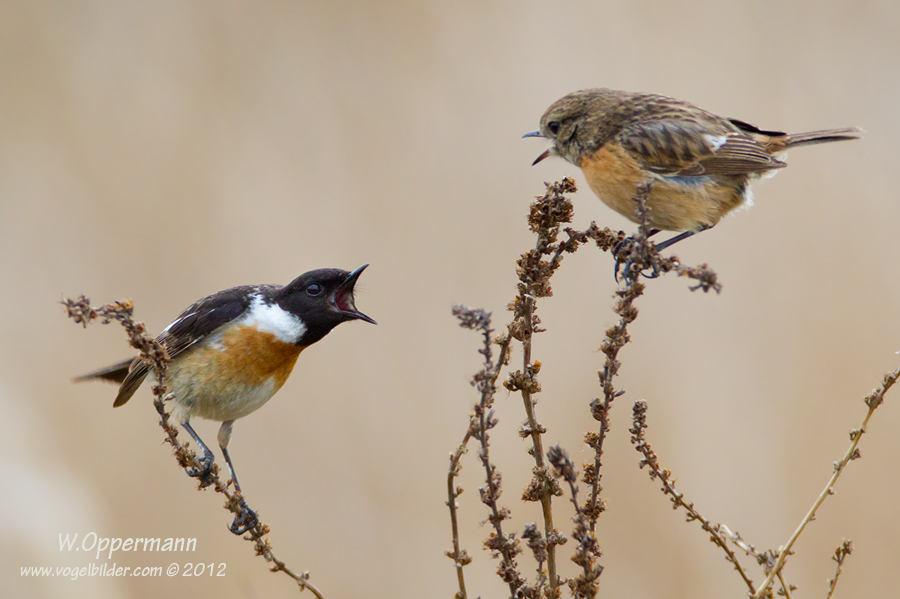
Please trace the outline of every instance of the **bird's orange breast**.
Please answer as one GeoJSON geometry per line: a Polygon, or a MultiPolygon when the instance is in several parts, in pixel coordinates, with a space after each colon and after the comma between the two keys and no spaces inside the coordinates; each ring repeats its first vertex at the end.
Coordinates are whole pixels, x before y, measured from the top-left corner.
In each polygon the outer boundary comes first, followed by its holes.
{"type": "Polygon", "coordinates": [[[606,144],[592,154],[582,156],[578,163],[590,187],[604,203],[633,222],[640,223],[634,199],[638,185],[649,179],[653,182],[648,199],[648,221],[652,228],[673,231],[697,230],[714,225],[727,213],[743,203],[744,197],[737,180],[724,184],[707,177],[669,177],[657,175],[643,169],[637,161],[619,144],[614,141],[606,144]]]}
{"type": "Polygon", "coordinates": [[[304,347],[280,341],[274,334],[260,331],[253,325],[238,325],[225,330],[219,339],[187,355],[179,370],[181,375],[188,375],[196,386],[215,388],[225,385],[262,386],[271,380],[274,385],[273,393],[282,387],[291,373],[298,358],[304,347]]]}

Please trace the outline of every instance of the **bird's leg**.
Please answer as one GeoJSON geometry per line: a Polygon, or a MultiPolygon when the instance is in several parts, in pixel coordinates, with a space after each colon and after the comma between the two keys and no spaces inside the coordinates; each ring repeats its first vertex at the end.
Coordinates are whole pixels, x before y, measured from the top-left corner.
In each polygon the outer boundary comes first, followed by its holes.
{"type": "MultiPolygon", "coordinates": [[[[616,257],[616,261],[614,273],[617,283],[620,268],[623,264],[622,273],[627,280],[633,266],[630,251],[631,246],[634,242],[634,235],[625,239],[614,247],[613,252],[616,257]],[[621,256],[627,256],[624,260],[621,256]]],[[[655,250],[658,252],[671,246],[698,233],[711,228],[711,225],[705,225],[697,229],[683,232],[654,246],[655,250]]],[[[648,279],[656,278],[661,274],[655,262],[650,264],[653,269],[652,274],[642,274],[648,279]]],[[[647,234],[648,239],[662,231],[659,229],[653,229],[647,234]]]]}
{"type": "Polygon", "coordinates": [[[203,457],[198,459],[203,467],[201,469],[193,468],[187,469],[187,475],[200,479],[202,488],[208,486],[213,483],[209,478],[213,471],[214,461],[214,455],[190,425],[187,418],[181,424],[187,431],[203,452],[203,457]]]}
{"type": "Polygon", "coordinates": [[[249,508],[244,499],[242,493],[227,447],[229,442],[233,426],[234,420],[230,420],[222,423],[218,435],[218,440],[219,444],[228,466],[230,478],[234,485],[236,491],[240,498],[241,514],[236,516],[229,529],[233,534],[240,535],[255,527],[259,521],[257,514],[249,508]]]}
{"type": "Polygon", "coordinates": [[[229,454],[227,450],[227,446],[230,440],[234,420],[230,420],[222,423],[218,433],[218,442],[228,465],[230,478],[239,494],[241,492],[237,477],[229,454]]]}
{"type": "Polygon", "coordinates": [[[712,227],[709,225],[703,225],[700,229],[686,231],[660,243],[656,244],[656,250],[660,251],[694,235],[697,233],[704,231],[712,227]]]}

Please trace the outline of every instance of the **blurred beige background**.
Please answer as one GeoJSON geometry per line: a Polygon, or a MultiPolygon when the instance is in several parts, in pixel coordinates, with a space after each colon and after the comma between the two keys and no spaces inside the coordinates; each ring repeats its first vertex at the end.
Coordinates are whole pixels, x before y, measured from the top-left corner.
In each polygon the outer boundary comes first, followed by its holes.
{"type": "MultiPolygon", "coordinates": [[[[726,523],[762,549],[784,543],[828,478],[866,409],[860,400],[900,359],[897,140],[900,136],[900,4],[894,1],[839,3],[765,1],[662,3],[550,1],[440,2],[57,2],[14,0],[0,3],[0,377],[1,582],[9,597],[291,597],[297,591],[225,529],[230,520],[214,492],[199,493],[172,461],[145,389],[125,409],[111,410],[114,386],[70,384],[70,377],[129,356],[120,328],[93,326],[85,332],[65,319],[58,300],[85,292],[96,304],[129,296],[151,331],[158,331],[194,299],[239,283],[284,283],[310,268],[371,266],[362,277],[358,305],[380,325],[346,324],[304,355],[290,381],[264,409],[237,423],[231,447],[248,499],[272,527],[271,541],[282,560],[310,573],[327,597],[451,597],[456,590],[445,496],[447,457],[463,435],[474,393],[467,381],[479,362],[477,336],[459,329],[449,311],[457,301],[488,308],[501,326],[515,285],[514,260],[533,243],[523,220],[529,202],[548,182],[569,174],[579,182],[575,224],[634,228],[594,198],[576,168],[558,159],[529,166],[546,144],[522,138],[553,100],[578,88],[600,86],[665,93],[768,128],[796,131],[857,124],[868,130],[864,141],[796,150],[785,173],[755,186],[756,206],[676,248],[685,263],[710,262],[725,285],[721,296],[690,293],[686,281],[670,277],[651,283],[626,349],[603,479],[610,510],[600,519],[604,597],[744,597],[741,581],[696,525],[687,525],[638,466],[627,432],[633,400],[650,401],[650,440],[686,495],[713,521],[726,523]],[[97,559],[59,550],[59,533],[110,537],[198,537],[196,554],[117,553],[116,565],[135,567],[191,562],[227,564],[225,577],[22,579],[23,565],[82,566],[97,559]]],[[[855,544],[836,596],[887,597],[896,594],[900,536],[894,468],[900,447],[900,393],[894,392],[874,418],[855,461],[798,545],[786,571],[801,597],[825,597],[833,549],[849,536],[855,544]]],[[[601,334],[614,321],[612,263],[607,255],[587,249],[567,259],[539,313],[549,331],[538,338],[534,357],[544,362],[539,418],[579,463],[589,456],[580,442],[597,385],[601,334]]],[[[517,501],[530,472],[526,446],[514,433],[523,416],[518,397],[501,392],[493,448],[517,532],[537,514],[517,501]]],[[[482,543],[485,512],[476,495],[481,479],[474,450],[463,465],[463,544],[477,561],[466,570],[471,596],[506,596],[482,543]]],[[[198,421],[198,432],[213,444],[217,424],[198,421]]],[[[560,501],[556,519],[568,531],[570,514],[560,501]]]]}

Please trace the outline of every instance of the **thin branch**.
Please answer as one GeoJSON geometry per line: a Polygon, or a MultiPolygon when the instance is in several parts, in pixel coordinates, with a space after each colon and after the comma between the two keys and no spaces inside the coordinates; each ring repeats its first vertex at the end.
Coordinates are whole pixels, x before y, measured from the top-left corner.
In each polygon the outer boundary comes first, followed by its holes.
{"type": "Polygon", "coordinates": [[[531,523],[526,525],[521,536],[526,540],[526,544],[531,551],[536,563],[536,572],[535,583],[529,587],[520,589],[520,596],[524,599],[540,599],[548,586],[548,576],[544,566],[548,559],[547,542],[535,523],[531,523]]]}
{"type": "Polygon", "coordinates": [[[651,479],[659,479],[663,486],[661,488],[664,494],[669,496],[673,504],[673,509],[684,508],[687,513],[686,521],[697,521],[701,523],[701,528],[710,535],[710,540],[725,552],[727,561],[731,562],[748,587],[750,594],[755,591],[752,581],[748,576],[728,544],[727,539],[719,525],[712,525],[694,506],[693,502],[686,502],[682,493],[676,490],[671,471],[662,468],[650,444],[646,441],[645,432],[648,426],[646,421],[647,403],[641,399],[634,404],[633,413],[633,427],[628,431],[632,434],[631,441],[643,456],[639,467],[648,466],[651,479]]]}
{"type": "Polygon", "coordinates": [[[788,556],[792,553],[791,548],[805,528],[815,517],[816,511],[820,507],[827,497],[834,494],[834,486],[848,463],[862,456],[857,448],[862,436],[867,430],[868,423],[875,410],[884,402],[883,396],[894,384],[900,375],[900,368],[884,375],[881,385],[870,393],[864,400],[869,409],[861,425],[850,432],[851,445],[841,460],[834,463],[833,473],[827,484],[797,528],[780,551],[776,563],[766,579],[753,596],[754,599],[761,599],[776,576],[782,568],[788,556]]]}
{"type": "Polygon", "coordinates": [[[627,326],[637,318],[638,311],[633,305],[635,300],[643,294],[644,285],[639,281],[644,265],[650,265],[655,248],[649,241],[648,209],[647,202],[651,184],[640,185],[635,200],[638,205],[638,213],[642,222],[636,235],[617,244],[615,255],[617,262],[625,257],[626,262],[624,287],[616,292],[619,299],[613,311],[620,317],[619,322],[605,332],[605,337],[600,350],[605,356],[604,368],[598,374],[603,393],[603,399],[596,398],[590,403],[591,415],[600,423],[599,430],[585,433],[584,442],[595,451],[593,463],[584,465],[583,481],[590,486],[589,496],[584,508],[589,518],[591,532],[595,531],[599,515],[607,508],[601,497],[601,471],[604,441],[609,430],[609,411],[613,401],[625,392],[614,388],[613,381],[621,365],[618,359],[619,351],[631,340],[627,326]]]}
{"type": "Polygon", "coordinates": [[[484,337],[484,346],[479,352],[485,357],[484,367],[473,377],[472,384],[479,389],[481,397],[477,408],[470,416],[470,425],[461,443],[451,455],[447,481],[448,499],[446,503],[450,511],[451,519],[453,550],[444,553],[454,561],[460,591],[456,595],[457,599],[467,599],[463,568],[473,560],[459,544],[458,505],[456,500],[463,491],[462,487],[456,486],[455,482],[461,470],[461,458],[467,451],[467,444],[472,437],[473,429],[472,418],[478,410],[489,409],[493,402],[496,391],[496,383],[503,365],[508,363],[510,344],[509,335],[494,341],[501,347],[496,364],[492,361],[490,315],[481,310],[474,310],[461,306],[455,306],[453,312],[460,320],[460,327],[481,330],[484,337]]]}
{"type": "Polygon", "coordinates": [[[570,500],[575,509],[573,537],[578,544],[575,554],[571,558],[573,562],[582,567],[582,574],[568,581],[569,588],[573,595],[578,598],[590,599],[597,596],[598,588],[597,581],[603,570],[603,566],[595,563],[602,553],[593,531],[590,528],[590,519],[578,499],[577,475],[575,467],[564,450],[558,444],[549,450],[547,456],[554,469],[554,474],[557,478],[561,478],[568,483],[570,494],[570,500]]]}
{"type": "MultiPolygon", "coordinates": [[[[510,338],[506,336],[497,342],[501,344],[501,354],[496,364],[492,362],[492,334],[490,314],[484,310],[455,306],[453,312],[462,327],[481,331],[484,341],[483,348],[479,351],[485,358],[484,366],[473,378],[472,383],[480,392],[480,399],[470,414],[469,428],[463,446],[472,436],[480,442],[479,457],[485,470],[486,485],[480,489],[481,500],[490,510],[488,520],[495,530],[484,543],[501,562],[497,572],[502,580],[509,585],[510,597],[516,597],[517,590],[524,585],[525,581],[517,570],[515,557],[522,551],[514,534],[504,534],[502,522],[510,517],[510,510],[497,504],[502,491],[501,475],[489,458],[489,431],[498,423],[491,409],[496,391],[496,381],[500,369],[507,359],[510,338]]],[[[451,481],[456,475],[452,470],[458,470],[459,458],[454,466],[451,460],[451,473],[448,477],[448,488],[453,497],[448,496],[452,518],[455,511],[455,499],[462,489],[454,489],[451,481]]],[[[462,580],[460,575],[463,564],[458,561],[462,554],[456,552],[458,580],[462,580]]],[[[466,597],[464,583],[460,587],[460,592],[466,597]]],[[[454,552],[458,551],[458,539],[454,544],[454,552]]],[[[457,450],[460,458],[464,451],[457,450]]]]}
{"type": "Polygon", "coordinates": [[[463,491],[462,487],[456,486],[455,481],[461,469],[460,461],[463,454],[467,453],[467,444],[471,436],[469,430],[456,451],[451,454],[450,463],[447,480],[448,499],[446,503],[450,509],[453,550],[444,553],[454,561],[459,588],[459,592],[455,595],[456,599],[468,599],[463,568],[473,560],[461,546],[459,538],[458,511],[458,504],[456,500],[463,491]]]}
{"type": "Polygon", "coordinates": [[[835,577],[829,580],[829,590],[826,599],[831,599],[833,595],[839,577],[842,572],[843,563],[847,556],[852,553],[852,541],[846,538],[839,547],[835,551],[832,558],[836,563],[835,577]]]}
{"type": "Polygon", "coordinates": [[[768,552],[764,553],[759,553],[754,546],[747,543],[739,533],[733,532],[724,524],[717,524],[718,533],[727,537],[738,547],[744,551],[747,555],[755,558],[760,565],[764,565],[768,563],[769,565],[774,564],[774,559],[768,552]]]}
{"type": "MultiPolygon", "coordinates": [[[[145,324],[133,320],[133,304],[131,300],[111,303],[98,308],[92,308],[88,298],[81,296],[76,300],[68,298],[61,303],[66,307],[67,316],[85,327],[98,318],[103,325],[114,321],[119,322],[125,330],[131,346],[140,351],[140,358],[152,367],[157,382],[152,389],[154,405],[160,417],[159,423],[166,434],[166,442],[170,444],[179,466],[187,470],[203,471],[203,465],[186,443],[182,444],[177,439],[179,432],[170,422],[170,417],[165,408],[165,402],[175,397],[166,388],[166,373],[169,357],[167,352],[146,330],[145,324]]],[[[301,592],[308,589],[319,599],[323,599],[321,592],[310,582],[308,572],[296,573],[275,555],[268,540],[263,538],[271,531],[268,526],[258,521],[242,538],[254,542],[256,554],[273,564],[269,571],[283,572],[296,581],[301,592]]],[[[199,489],[212,485],[216,492],[226,496],[224,507],[237,516],[242,515],[244,502],[240,494],[229,490],[229,481],[223,483],[218,475],[219,467],[214,465],[211,472],[201,480],[199,489]]]]}
{"type": "Polygon", "coordinates": [[[789,585],[785,580],[781,572],[779,572],[778,577],[780,583],[782,587],[781,592],[787,599],[792,599],[791,590],[797,589],[793,585],[789,585]]]}
{"type": "Polygon", "coordinates": [[[535,298],[526,294],[525,299],[523,354],[523,372],[526,373],[518,387],[521,393],[527,420],[519,435],[525,436],[530,435],[533,446],[528,450],[535,462],[534,477],[531,483],[523,493],[523,501],[541,501],[547,564],[547,574],[549,581],[549,598],[556,599],[560,594],[556,560],[556,546],[565,540],[553,526],[552,496],[562,494],[557,483],[551,478],[543,459],[542,434],[546,432],[545,428],[539,424],[535,415],[535,402],[531,393],[540,391],[540,385],[534,377],[541,365],[532,363],[532,341],[535,330],[533,315],[535,298]]]}
{"type": "MultiPolygon", "coordinates": [[[[531,204],[528,218],[529,228],[536,236],[534,248],[523,254],[517,262],[517,295],[507,308],[514,314],[504,337],[503,357],[493,368],[486,365],[473,381],[482,392],[482,399],[470,415],[469,429],[460,446],[452,453],[447,485],[454,548],[446,554],[455,561],[459,588],[457,597],[467,599],[462,569],[471,559],[459,545],[457,498],[463,490],[454,486],[468,442],[474,436],[481,444],[479,455],[485,469],[487,484],[481,491],[482,502],[489,506],[493,532],[484,544],[502,561],[497,573],[510,587],[511,595],[525,599],[544,597],[556,599],[561,593],[555,546],[566,542],[566,537],[554,528],[551,497],[563,494],[558,482],[550,473],[544,459],[542,436],[546,431],[537,419],[535,394],[541,389],[537,376],[542,364],[533,359],[533,335],[541,331],[536,299],[553,296],[550,281],[566,254],[573,253],[586,242],[593,241],[600,250],[612,253],[630,266],[615,309],[621,319],[619,325],[609,330],[603,350],[607,355],[607,367],[600,374],[606,401],[596,400],[591,404],[593,416],[601,421],[600,432],[586,435],[587,443],[596,450],[594,463],[585,466],[584,480],[591,487],[587,504],[577,507],[589,535],[579,537],[580,548],[575,555],[585,573],[574,581],[584,581],[585,588],[593,588],[603,567],[595,564],[600,552],[593,535],[598,515],[604,509],[599,482],[603,440],[609,429],[607,417],[611,400],[622,393],[613,389],[611,381],[620,366],[615,355],[629,340],[626,326],[638,315],[632,302],[643,293],[644,285],[638,280],[644,270],[651,269],[656,274],[674,272],[698,282],[691,290],[720,290],[715,273],[704,265],[694,268],[682,266],[676,257],[661,258],[649,240],[647,196],[651,183],[642,185],[636,198],[644,223],[635,238],[626,238],[624,233],[599,228],[594,222],[584,232],[562,226],[573,219],[573,204],[567,195],[577,191],[573,180],[567,178],[547,186],[546,192],[531,204]],[[507,375],[504,386],[508,391],[522,393],[526,419],[519,431],[520,436],[532,441],[528,450],[535,461],[532,480],[523,492],[522,500],[540,502],[542,507],[543,536],[536,525],[527,525],[523,535],[537,562],[537,576],[534,585],[527,585],[517,569],[514,558],[520,551],[515,535],[504,535],[500,523],[509,517],[509,511],[496,505],[500,490],[500,474],[488,458],[488,430],[497,424],[490,407],[493,401],[493,384],[501,367],[508,359],[509,342],[513,339],[523,344],[523,368],[507,375]],[[479,385],[486,379],[491,380],[488,390],[479,385]],[[562,231],[568,239],[559,239],[562,231]]],[[[453,309],[465,328],[480,328],[482,311],[459,307],[453,309]]]]}
{"type": "MultiPolygon", "coordinates": [[[[763,566],[765,572],[768,573],[776,561],[776,556],[772,551],[758,552],[754,546],[746,542],[738,532],[732,532],[726,525],[719,523],[716,527],[718,533],[725,536],[735,545],[741,549],[749,556],[754,557],[759,565],[763,566]]],[[[791,592],[797,588],[787,583],[781,574],[779,580],[782,587],[779,593],[791,599],[791,592]]]]}
{"type": "Polygon", "coordinates": [[[568,540],[553,526],[552,497],[561,495],[559,484],[550,474],[544,459],[542,436],[547,430],[537,420],[534,395],[541,389],[537,376],[542,364],[532,359],[533,335],[544,330],[539,327],[540,320],[536,313],[536,299],[553,296],[550,280],[559,267],[565,254],[572,253],[589,240],[594,240],[601,249],[608,250],[625,235],[605,229],[601,230],[593,222],[587,231],[576,231],[570,228],[565,229],[568,239],[564,241],[558,239],[563,224],[572,221],[573,205],[567,195],[575,191],[574,181],[565,178],[561,182],[547,185],[546,193],[531,204],[528,221],[530,230],[536,235],[535,247],[519,257],[517,273],[519,280],[517,296],[509,306],[515,317],[508,327],[509,335],[523,344],[523,369],[509,374],[504,385],[508,391],[521,393],[527,419],[518,432],[522,438],[531,438],[532,443],[528,450],[535,462],[532,480],[523,492],[523,500],[541,503],[544,534],[542,540],[535,537],[536,529],[531,532],[530,545],[542,547],[540,556],[546,558],[547,577],[539,567],[536,583],[520,592],[524,595],[556,599],[561,593],[555,548],[568,540]],[[550,584],[545,594],[542,590],[545,580],[550,584]]]}

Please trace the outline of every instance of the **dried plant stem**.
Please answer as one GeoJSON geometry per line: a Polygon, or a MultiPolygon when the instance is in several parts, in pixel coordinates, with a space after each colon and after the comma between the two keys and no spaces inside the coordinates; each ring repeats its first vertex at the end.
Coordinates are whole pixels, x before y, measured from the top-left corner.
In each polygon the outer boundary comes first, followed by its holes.
{"type": "MultiPolygon", "coordinates": [[[[732,532],[726,525],[720,523],[717,526],[719,533],[729,538],[733,544],[740,548],[748,555],[756,559],[757,563],[761,565],[768,571],[774,563],[776,558],[771,551],[760,553],[751,545],[744,540],[739,533],[732,532]]],[[[779,575],[779,580],[782,586],[781,594],[790,597],[790,593],[797,587],[790,585],[784,580],[783,576],[779,575]]]]}
{"type": "Polygon", "coordinates": [[[517,590],[526,583],[517,569],[515,558],[521,551],[518,541],[513,533],[508,535],[503,532],[502,522],[510,517],[510,511],[497,505],[501,492],[501,476],[495,465],[489,460],[489,440],[488,431],[497,424],[492,411],[481,409],[476,416],[477,428],[473,435],[481,445],[479,456],[485,470],[486,487],[480,489],[482,502],[489,507],[490,513],[488,519],[495,531],[484,544],[501,558],[501,563],[498,569],[498,574],[509,586],[511,599],[516,597],[517,590]]]}
{"type": "Polygon", "coordinates": [[[829,590],[826,599],[831,599],[834,593],[838,579],[842,571],[843,563],[847,556],[852,553],[852,543],[850,539],[845,539],[840,546],[836,549],[832,558],[837,563],[834,578],[829,580],[829,590]]]}
{"type": "Polygon", "coordinates": [[[495,341],[501,347],[496,363],[492,359],[493,330],[491,326],[491,313],[478,309],[471,309],[464,306],[454,306],[453,313],[460,321],[460,327],[481,331],[484,346],[479,351],[484,357],[483,368],[472,378],[472,383],[480,392],[479,401],[470,413],[468,430],[457,450],[451,454],[450,467],[448,473],[448,506],[451,516],[453,550],[445,554],[454,560],[459,588],[456,598],[467,599],[463,567],[471,562],[471,557],[460,547],[456,499],[464,490],[454,484],[461,468],[461,457],[466,453],[469,440],[474,437],[481,445],[479,455],[486,473],[486,486],[480,490],[481,500],[490,510],[489,520],[495,531],[484,544],[502,560],[498,572],[503,580],[509,585],[511,597],[515,597],[517,589],[525,583],[516,569],[515,557],[521,550],[514,535],[503,534],[502,522],[509,517],[509,510],[498,506],[500,494],[500,474],[489,458],[489,430],[497,424],[491,409],[496,391],[496,382],[502,367],[508,362],[510,337],[506,334],[495,341]]]}
{"type": "MultiPolygon", "coordinates": [[[[573,179],[547,184],[546,192],[531,204],[527,223],[536,240],[533,248],[522,254],[517,263],[517,294],[507,308],[514,313],[506,334],[496,341],[501,345],[501,356],[495,364],[490,359],[490,315],[483,311],[458,306],[453,309],[464,328],[481,330],[485,337],[485,347],[478,351],[486,357],[484,367],[472,379],[482,396],[470,414],[469,428],[462,442],[451,455],[447,481],[453,548],[445,554],[454,559],[459,587],[456,598],[468,599],[462,568],[472,560],[460,546],[457,499],[463,490],[455,485],[469,440],[476,438],[481,445],[479,456],[485,470],[486,484],[480,491],[482,503],[488,506],[493,531],[484,544],[500,562],[498,573],[515,599],[556,599],[562,594],[555,546],[565,544],[567,537],[555,529],[551,499],[564,493],[544,458],[542,435],[547,432],[537,419],[535,396],[541,389],[537,376],[542,364],[533,359],[533,335],[541,331],[536,299],[553,296],[550,280],[565,256],[592,240],[601,251],[611,252],[634,268],[626,268],[624,288],[617,292],[620,323],[609,330],[603,348],[608,360],[600,375],[605,399],[591,402],[592,413],[601,423],[599,433],[587,433],[588,444],[595,449],[595,461],[585,467],[584,480],[590,487],[589,498],[584,507],[576,505],[575,538],[579,545],[572,560],[582,568],[582,574],[566,582],[576,598],[595,598],[602,567],[597,562],[601,552],[594,535],[597,517],[603,509],[599,482],[603,440],[609,429],[607,416],[611,400],[622,394],[611,385],[619,366],[616,353],[630,340],[626,328],[638,315],[632,302],[643,293],[644,285],[638,282],[642,272],[651,268],[655,275],[672,271],[698,281],[692,289],[720,291],[715,273],[704,265],[694,268],[682,266],[675,257],[661,258],[650,241],[646,200],[651,184],[642,185],[636,198],[644,221],[638,235],[629,241],[624,234],[592,224],[584,231],[561,227],[573,219],[573,204],[567,195],[577,191],[573,179]],[[509,373],[503,384],[509,392],[521,392],[526,416],[518,434],[532,441],[528,450],[534,459],[533,478],[522,494],[523,500],[542,503],[543,535],[536,524],[527,524],[521,534],[537,563],[536,582],[527,585],[513,558],[521,551],[516,535],[504,533],[501,523],[509,517],[509,510],[498,506],[501,475],[488,456],[489,430],[497,424],[491,409],[500,368],[508,362],[509,343],[513,339],[523,344],[523,369],[509,373]],[[562,231],[569,238],[560,240],[562,231]]],[[[573,481],[569,481],[573,502],[577,503],[573,481]]],[[[565,471],[574,476],[574,466],[565,471]]]]}
{"type": "Polygon", "coordinates": [[[868,423],[874,412],[883,401],[884,394],[893,386],[900,374],[900,368],[885,375],[880,386],[874,390],[864,399],[869,409],[861,425],[850,432],[851,444],[842,459],[834,464],[834,470],[832,476],[803,519],[800,524],[780,551],[776,562],[763,583],[753,596],[754,599],[762,598],[775,577],[781,570],[788,556],[792,553],[791,548],[805,528],[815,517],[816,512],[828,496],[834,494],[834,486],[840,476],[849,462],[861,456],[857,448],[862,436],[866,431],[868,423]]]}
{"type": "Polygon", "coordinates": [[[595,563],[600,554],[600,549],[595,536],[589,527],[589,520],[584,509],[578,501],[577,472],[567,453],[558,444],[548,451],[547,456],[554,469],[554,476],[563,479],[569,484],[570,499],[575,511],[573,536],[578,544],[576,551],[572,558],[574,562],[582,567],[582,574],[567,581],[574,598],[587,599],[596,597],[598,589],[597,581],[603,570],[603,566],[595,563]]]}
{"type": "Polygon", "coordinates": [[[671,471],[662,468],[655,453],[650,445],[646,440],[645,431],[648,427],[646,414],[648,407],[645,401],[641,400],[634,403],[633,414],[633,425],[629,432],[632,434],[631,440],[635,447],[643,456],[639,467],[648,466],[651,479],[659,479],[662,485],[661,491],[670,497],[674,509],[681,507],[687,512],[686,521],[697,521],[701,523],[701,528],[710,535],[710,540],[722,549],[726,555],[726,560],[732,563],[752,594],[755,590],[754,585],[739,562],[737,557],[728,544],[727,539],[720,525],[713,525],[695,508],[693,502],[686,502],[682,493],[676,490],[671,471]]]}
{"type": "Polygon", "coordinates": [[[456,599],[468,599],[465,584],[465,578],[463,568],[473,560],[465,550],[461,548],[459,536],[458,509],[457,497],[462,493],[462,488],[455,485],[455,481],[461,469],[460,460],[467,451],[467,444],[472,435],[467,431],[466,435],[459,446],[451,455],[447,481],[448,499],[446,503],[450,511],[453,550],[446,553],[454,562],[459,588],[456,599]]]}
{"type": "Polygon", "coordinates": [[[600,495],[602,491],[601,480],[601,471],[604,441],[609,429],[609,413],[613,400],[625,392],[614,388],[613,381],[621,365],[617,358],[619,351],[631,340],[627,330],[628,325],[636,319],[638,312],[632,303],[643,293],[644,285],[635,279],[628,278],[624,289],[617,291],[619,299],[614,309],[620,317],[619,322],[605,333],[606,337],[600,348],[606,357],[603,370],[598,373],[604,396],[602,400],[598,398],[593,400],[590,406],[592,415],[600,424],[596,432],[585,433],[585,443],[594,450],[593,464],[587,465],[584,471],[584,482],[590,486],[590,492],[585,508],[589,518],[591,532],[595,531],[598,518],[605,509],[605,505],[600,495]]]}
{"type": "Polygon", "coordinates": [[[779,581],[782,586],[782,591],[784,595],[787,599],[793,599],[790,592],[794,587],[786,583],[781,572],[779,572],[778,577],[779,581]]]}
{"type": "MultiPolygon", "coordinates": [[[[203,465],[186,443],[182,444],[177,439],[179,432],[170,422],[170,417],[165,408],[165,402],[175,397],[166,388],[166,373],[169,356],[165,349],[147,332],[144,324],[133,320],[133,301],[115,302],[93,309],[88,298],[81,296],[76,300],[68,298],[62,302],[66,309],[68,317],[85,327],[98,318],[103,325],[115,321],[119,322],[125,330],[131,346],[139,350],[141,359],[150,364],[153,370],[156,382],[152,389],[154,405],[160,417],[159,422],[166,435],[166,442],[170,444],[180,467],[197,471],[203,471],[203,465]]],[[[254,542],[256,553],[273,564],[269,571],[283,572],[295,580],[301,591],[308,589],[319,599],[324,599],[322,593],[310,582],[308,572],[296,573],[275,555],[268,540],[263,538],[271,531],[268,526],[258,521],[256,525],[248,530],[243,539],[254,542]]],[[[200,489],[211,485],[217,493],[225,494],[226,500],[224,507],[237,516],[242,515],[242,496],[228,488],[231,481],[223,482],[218,475],[219,467],[214,465],[212,471],[200,481],[200,489]]]]}
{"type": "Polygon", "coordinates": [[[633,263],[640,266],[650,263],[650,256],[656,252],[649,240],[648,210],[647,201],[652,183],[641,184],[635,198],[642,223],[637,233],[630,241],[630,250],[624,275],[625,286],[615,294],[619,297],[614,310],[621,320],[605,332],[605,338],[601,345],[601,352],[606,356],[603,370],[598,373],[603,393],[603,399],[594,399],[590,405],[592,417],[600,423],[598,431],[585,434],[585,443],[595,451],[593,464],[585,466],[583,481],[590,486],[590,493],[584,509],[589,519],[591,532],[595,532],[598,517],[606,508],[601,496],[601,471],[604,441],[609,429],[609,411],[613,401],[625,392],[614,388],[613,380],[622,364],[618,361],[618,353],[631,339],[626,327],[637,318],[638,311],[633,305],[635,300],[643,294],[644,286],[639,280],[642,268],[630,268],[633,263]]]}
{"type": "MultiPolygon", "coordinates": [[[[463,568],[473,560],[460,545],[457,498],[464,490],[455,483],[461,469],[461,458],[468,450],[467,445],[472,436],[472,430],[470,426],[458,448],[451,454],[447,480],[448,501],[446,502],[450,511],[451,521],[453,550],[445,554],[454,561],[460,591],[456,595],[457,599],[467,599],[463,568]]],[[[485,386],[482,392],[482,401],[485,401],[485,392],[489,394],[488,402],[492,402],[501,368],[508,361],[510,338],[506,337],[499,342],[500,348],[499,356],[496,364],[492,364],[488,355],[488,377],[484,380],[485,386]]]]}
{"type": "MultiPolygon", "coordinates": [[[[547,574],[549,579],[550,597],[555,598],[559,596],[559,580],[557,574],[555,549],[558,542],[558,533],[553,526],[552,497],[554,493],[555,486],[546,484],[548,477],[547,467],[544,462],[544,455],[541,435],[545,430],[537,421],[534,409],[534,402],[531,392],[532,386],[524,385],[521,389],[522,396],[527,419],[527,424],[533,445],[530,451],[535,461],[536,475],[544,481],[539,494],[544,524],[544,536],[546,540],[547,560],[547,574]]],[[[534,369],[532,362],[532,342],[534,330],[533,314],[535,298],[526,294],[525,299],[526,303],[523,348],[523,372],[531,373],[534,369]]]]}

